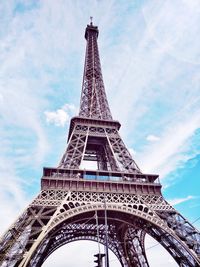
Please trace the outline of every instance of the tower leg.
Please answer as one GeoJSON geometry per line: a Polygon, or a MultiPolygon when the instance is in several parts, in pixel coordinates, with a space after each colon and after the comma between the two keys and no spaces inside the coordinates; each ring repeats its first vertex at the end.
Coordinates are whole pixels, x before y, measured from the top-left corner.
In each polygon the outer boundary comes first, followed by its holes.
{"type": "Polygon", "coordinates": [[[131,226],[125,223],[123,223],[118,230],[118,241],[119,239],[122,246],[121,247],[121,251],[123,251],[123,257],[126,263],[125,267],[126,266],[131,267],[149,267],[148,261],[146,256],[144,243],[145,231],[142,230],[137,227],[131,226]]]}
{"type": "Polygon", "coordinates": [[[141,267],[149,267],[149,266],[146,255],[145,250],[144,244],[144,240],[145,232],[139,229],[137,229],[129,228],[126,233],[125,237],[124,242],[125,249],[129,264],[130,267],[134,266],[141,267]]]}
{"type": "Polygon", "coordinates": [[[34,243],[37,238],[41,232],[44,226],[50,219],[55,211],[55,207],[34,207],[29,206],[25,211],[9,229],[2,239],[0,243],[0,266],[9,267],[15,266],[19,266],[19,263],[22,259],[26,253],[34,243]]]}
{"type": "Polygon", "coordinates": [[[191,249],[198,255],[200,255],[200,236],[199,232],[195,229],[193,225],[189,223],[186,219],[177,212],[174,209],[174,212],[160,212],[159,215],[161,218],[165,220],[170,228],[173,229],[176,234],[183,242],[187,244],[187,246],[191,249]]]}

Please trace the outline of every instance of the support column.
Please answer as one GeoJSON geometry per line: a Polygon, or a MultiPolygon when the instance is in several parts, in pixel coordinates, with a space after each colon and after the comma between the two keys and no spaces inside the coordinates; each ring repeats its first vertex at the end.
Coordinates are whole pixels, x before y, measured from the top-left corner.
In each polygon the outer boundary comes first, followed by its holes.
{"type": "Polygon", "coordinates": [[[128,227],[124,237],[124,248],[128,265],[128,266],[133,267],[149,267],[145,251],[144,240],[145,235],[145,231],[141,230],[136,228],[136,229],[128,227]]]}

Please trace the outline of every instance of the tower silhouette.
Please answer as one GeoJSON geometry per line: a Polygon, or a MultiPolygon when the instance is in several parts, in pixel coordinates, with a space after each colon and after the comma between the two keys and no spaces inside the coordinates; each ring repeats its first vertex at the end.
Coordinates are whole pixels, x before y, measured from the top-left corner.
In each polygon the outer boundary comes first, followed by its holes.
{"type": "Polygon", "coordinates": [[[158,175],[142,173],[129,152],[119,134],[120,123],[112,118],[105,91],[102,75],[97,42],[98,34],[98,28],[91,23],[86,27],[85,36],[87,43],[79,115],[71,119],[69,130],[67,148],[57,168],[44,167],[41,182],[41,190],[39,194],[3,236],[0,243],[0,267],[12,267],[41,266],[46,259],[57,249],[63,245],[78,240],[87,240],[100,241],[103,245],[107,236],[108,247],[112,250],[122,265],[128,267],[145,267],[149,266],[146,256],[144,242],[145,234],[148,234],[157,240],[171,255],[181,267],[200,266],[200,233],[163,198],[161,191],[161,186],[158,175]],[[88,161],[96,164],[96,170],[90,170],[87,166],[88,161]],[[104,222],[105,207],[107,214],[107,228],[104,222]],[[98,218],[98,237],[97,232],[96,218],[98,218]]]}

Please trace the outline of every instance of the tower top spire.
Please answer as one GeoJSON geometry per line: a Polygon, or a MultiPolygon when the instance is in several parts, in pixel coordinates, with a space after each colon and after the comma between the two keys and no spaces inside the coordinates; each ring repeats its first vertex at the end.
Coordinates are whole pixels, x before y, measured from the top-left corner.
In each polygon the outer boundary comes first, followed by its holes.
{"type": "Polygon", "coordinates": [[[94,17],[90,16],[90,25],[93,26],[93,18],[94,17]]]}
{"type": "Polygon", "coordinates": [[[94,26],[92,21],[93,17],[90,17],[91,22],[86,28],[85,33],[85,37],[87,42],[86,51],[84,71],[81,97],[80,106],[79,116],[94,119],[108,120],[112,120],[112,115],[108,103],[105,91],[102,74],[99,54],[97,40],[99,31],[97,26],[94,26]]]}

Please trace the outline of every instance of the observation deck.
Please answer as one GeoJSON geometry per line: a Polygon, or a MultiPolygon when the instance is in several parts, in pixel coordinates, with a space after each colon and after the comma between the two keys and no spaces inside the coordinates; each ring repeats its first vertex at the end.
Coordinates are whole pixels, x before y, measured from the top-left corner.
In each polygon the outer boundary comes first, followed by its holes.
{"type": "Polygon", "coordinates": [[[72,169],[51,168],[45,167],[43,170],[43,176],[41,180],[41,190],[57,189],[83,191],[95,191],[127,193],[144,194],[152,194],[161,195],[161,186],[158,175],[120,172],[92,170],[72,169]]]}

